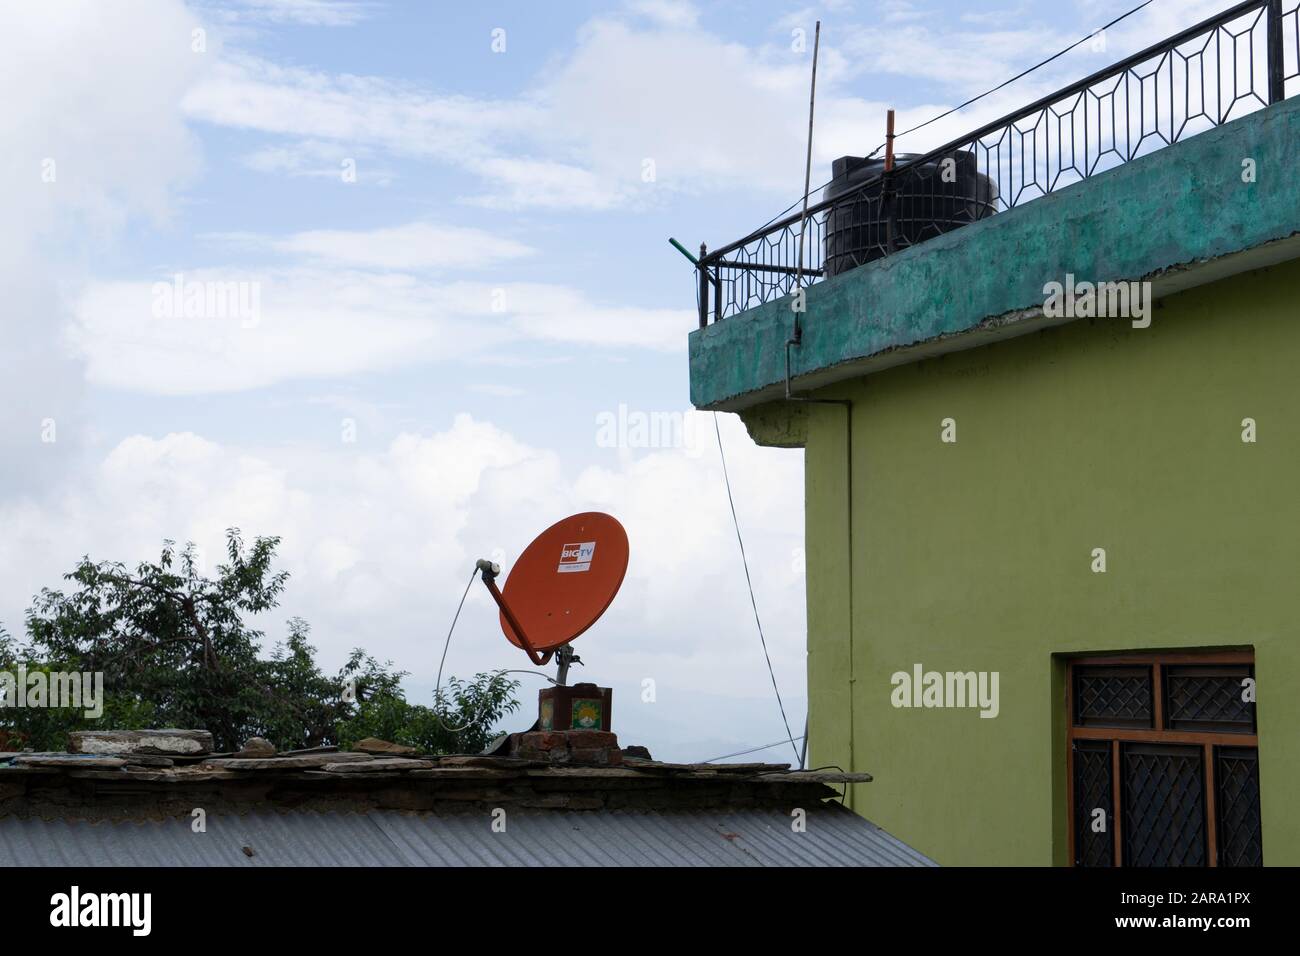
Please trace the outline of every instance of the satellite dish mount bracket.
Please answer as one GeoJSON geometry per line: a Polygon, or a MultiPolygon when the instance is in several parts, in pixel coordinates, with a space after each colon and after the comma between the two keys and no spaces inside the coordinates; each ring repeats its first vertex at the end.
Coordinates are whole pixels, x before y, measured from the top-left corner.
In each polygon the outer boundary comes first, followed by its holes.
{"type": "MultiPolygon", "coordinates": [[[[482,580],[531,661],[538,666],[543,666],[550,662],[554,651],[538,652],[530,642],[517,618],[505,600],[494,580],[500,572],[500,566],[485,559],[481,559],[476,562],[476,567],[481,573],[482,580]]],[[[567,666],[562,665],[562,671],[567,670],[567,666]]]]}

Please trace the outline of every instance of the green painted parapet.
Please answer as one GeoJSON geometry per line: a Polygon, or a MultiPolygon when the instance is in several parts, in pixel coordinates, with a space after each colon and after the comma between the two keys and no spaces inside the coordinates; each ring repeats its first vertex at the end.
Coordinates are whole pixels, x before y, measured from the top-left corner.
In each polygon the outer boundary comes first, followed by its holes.
{"type": "MultiPolygon", "coordinates": [[[[872,370],[862,362],[875,358],[880,368],[903,349],[951,340],[953,349],[979,343],[970,334],[999,319],[1004,332],[1042,322],[1043,285],[1072,273],[1081,281],[1152,280],[1286,240],[1300,232],[1300,190],[1296,146],[1300,138],[1300,97],[1278,103],[1023,205],[809,287],[802,345],[791,352],[794,387],[814,387],[872,370]],[[1243,182],[1243,162],[1253,159],[1257,181],[1243,182]]],[[[738,410],[780,397],[785,391],[785,343],[792,329],[791,298],[786,296],[690,333],[691,400],[696,407],[738,410]]]]}

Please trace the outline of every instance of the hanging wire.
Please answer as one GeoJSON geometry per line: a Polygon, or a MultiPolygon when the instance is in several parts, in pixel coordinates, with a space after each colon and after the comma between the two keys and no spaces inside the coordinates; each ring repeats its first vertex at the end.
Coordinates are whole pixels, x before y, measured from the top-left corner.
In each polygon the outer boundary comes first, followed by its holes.
{"type": "Polygon", "coordinates": [[[760,619],[750,573],[731,488],[718,421],[717,413],[713,412],[713,417],[728,499],[738,542],[745,576],[758,633],[785,729],[797,761],[801,758],[798,749],[794,744],[795,739],[790,728],[770,657],[760,619]]]}
{"type": "Polygon", "coordinates": [[[747,755],[776,747],[782,746],[788,742],[792,743],[804,738],[793,738],[790,740],[779,740],[769,744],[748,749],[711,758],[701,762],[706,764],[728,759],[734,757],[747,755]]]}
{"type": "MultiPolygon", "coordinates": [[[[1140,4],[1062,50],[998,85],[910,129],[895,135],[895,140],[903,136],[917,131],[961,110],[966,107],[1006,87],[1067,54],[1105,30],[1117,24],[1138,12],[1156,0],[1147,0],[1140,4]]],[[[771,219],[757,230],[761,232],[801,205],[812,193],[823,189],[835,180],[831,179],[814,190],[810,190],[771,219]]],[[[882,143],[865,158],[869,159],[877,155],[888,144],[882,143]]]]}
{"type": "MultiPolygon", "coordinates": [[[[919,130],[953,114],[976,102],[1001,90],[1024,77],[1070,52],[1097,35],[1150,5],[1154,0],[1145,1],[1067,47],[998,85],[914,127],[896,135],[895,139],[919,130]]],[[[886,144],[882,144],[870,155],[874,156],[886,144]]]]}
{"type": "MultiPolygon", "coordinates": [[[[434,700],[439,704],[443,703],[441,691],[441,679],[451,639],[467,596],[477,574],[477,567],[471,574],[465,590],[458,605],[446,638],[439,666],[434,700]]],[[[495,688],[503,675],[516,673],[536,676],[555,684],[556,680],[538,672],[519,669],[503,669],[494,672],[489,685],[489,689],[495,688]]],[[[443,719],[441,711],[437,711],[436,716],[440,725],[449,733],[458,733],[482,723],[481,715],[458,727],[450,727],[443,719]]]]}
{"type": "MultiPolygon", "coordinates": [[[[459,602],[446,638],[438,670],[435,694],[435,702],[441,706],[443,702],[441,691],[441,679],[451,639],[467,596],[477,574],[477,567],[471,573],[465,589],[459,602]]],[[[478,721],[471,721],[457,728],[453,728],[447,725],[442,716],[440,708],[436,713],[439,724],[449,733],[459,733],[475,725],[478,721]]]]}

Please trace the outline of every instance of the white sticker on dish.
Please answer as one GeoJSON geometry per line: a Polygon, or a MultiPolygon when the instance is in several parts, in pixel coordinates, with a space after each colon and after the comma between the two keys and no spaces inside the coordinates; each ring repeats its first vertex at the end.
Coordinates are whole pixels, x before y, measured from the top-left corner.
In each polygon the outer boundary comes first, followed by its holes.
{"type": "Polygon", "coordinates": [[[557,568],[558,573],[575,572],[584,572],[590,569],[596,545],[594,542],[572,543],[563,545],[559,564],[557,568]]]}

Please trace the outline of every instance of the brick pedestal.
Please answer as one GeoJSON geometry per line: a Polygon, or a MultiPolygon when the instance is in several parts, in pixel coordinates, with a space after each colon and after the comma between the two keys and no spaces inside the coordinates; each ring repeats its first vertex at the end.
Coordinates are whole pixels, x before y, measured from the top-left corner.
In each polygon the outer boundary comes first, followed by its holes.
{"type": "Polygon", "coordinates": [[[541,760],[560,765],[619,766],[623,760],[616,735],[606,731],[571,730],[567,731],[535,731],[511,735],[510,756],[534,760],[541,760]]]}

